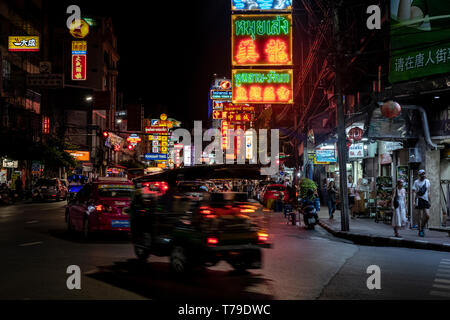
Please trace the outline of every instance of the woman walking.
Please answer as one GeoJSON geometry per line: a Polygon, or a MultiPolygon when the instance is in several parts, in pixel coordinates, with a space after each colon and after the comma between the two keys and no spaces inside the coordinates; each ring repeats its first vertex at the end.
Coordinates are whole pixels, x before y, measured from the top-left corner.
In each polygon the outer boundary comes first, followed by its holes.
{"type": "Polygon", "coordinates": [[[334,182],[333,180],[329,182],[327,189],[328,200],[328,204],[329,218],[332,219],[334,218],[334,213],[336,209],[336,198],[337,190],[334,182]]]}
{"type": "Polygon", "coordinates": [[[398,179],[397,185],[394,191],[391,204],[393,209],[392,224],[394,229],[395,237],[399,237],[398,229],[405,226],[407,222],[406,213],[406,192],[403,186],[403,181],[398,179]]]}

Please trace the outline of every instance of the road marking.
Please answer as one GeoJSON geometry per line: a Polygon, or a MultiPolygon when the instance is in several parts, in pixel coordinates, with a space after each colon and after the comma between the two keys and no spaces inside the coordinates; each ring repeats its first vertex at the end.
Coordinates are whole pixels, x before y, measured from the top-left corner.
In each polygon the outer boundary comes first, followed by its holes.
{"type": "Polygon", "coordinates": [[[36,223],[39,221],[37,220],[30,220],[32,221],[28,221],[25,223],[30,224],[36,223]]]}
{"type": "Polygon", "coordinates": [[[422,243],[428,243],[428,241],[422,240],[415,240],[415,242],[422,243]]]}
{"type": "Polygon", "coordinates": [[[433,287],[436,288],[446,289],[450,290],[450,285],[449,285],[433,284],[433,287]]]}
{"type": "MultiPolygon", "coordinates": [[[[446,261],[450,262],[450,259],[442,259],[442,261],[446,261]]],[[[450,244],[450,243],[448,244],[449,246],[450,244]]]]}
{"type": "Polygon", "coordinates": [[[436,291],[432,291],[431,290],[430,295],[441,296],[446,297],[450,297],[450,292],[436,291]]]}
{"type": "Polygon", "coordinates": [[[449,278],[450,280],[450,274],[447,274],[439,273],[439,270],[438,273],[437,272],[436,277],[445,278],[449,278]]]}
{"type": "Polygon", "coordinates": [[[445,283],[449,283],[450,285],[450,280],[446,279],[437,278],[436,277],[435,282],[445,283]]]}
{"type": "Polygon", "coordinates": [[[439,265],[439,269],[440,268],[450,269],[450,265],[441,265],[443,264],[439,265]]]}
{"type": "Polygon", "coordinates": [[[39,241],[35,242],[31,242],[18,245],[20,246],[31,246],[35,245],[42,244],[42,241],[39,241]]]}

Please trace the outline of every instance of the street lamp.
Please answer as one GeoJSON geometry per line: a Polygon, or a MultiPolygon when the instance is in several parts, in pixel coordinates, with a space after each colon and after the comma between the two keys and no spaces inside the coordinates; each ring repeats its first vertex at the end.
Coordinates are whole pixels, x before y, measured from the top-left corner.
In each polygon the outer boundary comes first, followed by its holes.
{"type": "Polygon", "coordinates": [[[94,98],[91,96],[87,96],[86,99],[86,101],[90,101],[94,98]]]}

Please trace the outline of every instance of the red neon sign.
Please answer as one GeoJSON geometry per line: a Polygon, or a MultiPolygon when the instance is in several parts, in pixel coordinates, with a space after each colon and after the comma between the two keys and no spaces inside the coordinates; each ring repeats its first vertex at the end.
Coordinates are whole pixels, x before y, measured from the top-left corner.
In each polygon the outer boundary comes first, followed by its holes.
{"type": "Polygon", "coordinates": [[[86,68],[87,60],[86,55],[72,55],[72,73],[71,71],[72,76],[71,80],[85,80],[87,79],[86,74],[86,68]]]}

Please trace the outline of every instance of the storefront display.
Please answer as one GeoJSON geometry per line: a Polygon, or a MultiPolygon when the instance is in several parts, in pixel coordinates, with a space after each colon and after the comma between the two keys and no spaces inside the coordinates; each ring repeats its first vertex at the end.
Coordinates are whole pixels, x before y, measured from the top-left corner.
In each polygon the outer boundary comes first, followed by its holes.
{"type": "Polygon", "coordinates": [[[377,190],[376,199],[376,213],[375,222],[382,221],[386,223],[390,223],[392,218],[392,213],[393,215],[391,204],[393,188],[392,181],[392,177],[386,176],[381,176],[376,178],[376,192],[377,190]]]}

